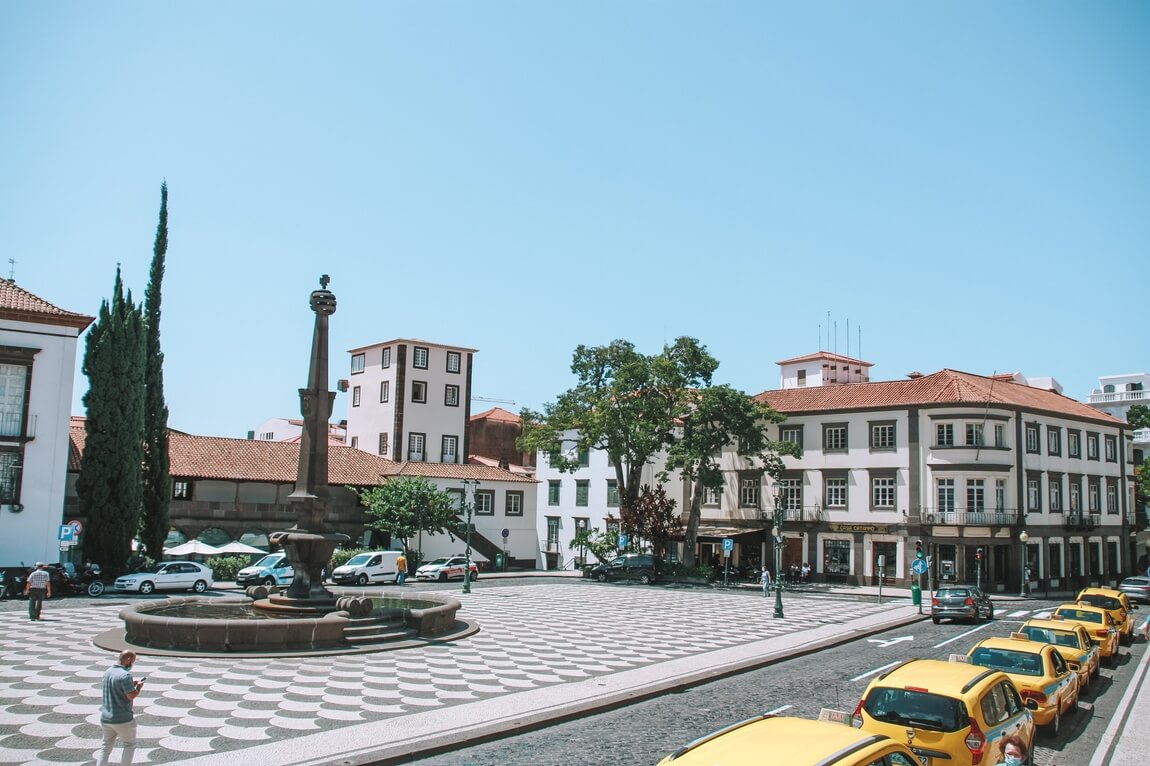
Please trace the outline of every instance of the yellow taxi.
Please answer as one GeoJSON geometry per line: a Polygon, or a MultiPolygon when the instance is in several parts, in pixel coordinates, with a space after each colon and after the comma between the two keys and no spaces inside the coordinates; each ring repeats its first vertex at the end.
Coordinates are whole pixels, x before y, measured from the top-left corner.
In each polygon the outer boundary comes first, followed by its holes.
{"type": "Polygon", "coordinates": [[[999,740],[1008,735],[1017,735],[1027,744],[1028,752],[1033,752],[1035,728],[1031,711],[1023,701],[1015,685],[1005,673],[960,661],[916,659],[905,662],[871,680],[854,714],[855,725],[867,731],[902,740],[913,733],[909,746],[923,766],[993,766],[1001,749],[999,740]]]}
{"type": "Polygon", "coordinates": [[[1031,710],[1035,725],[1044,727],[1053,736],[1058,735],[1063,714],[1072,714],[1078,711],[1079,689],[1078,677],[1055,646],[1048,643],[1030,640],[1024,633],[1013,633],[1009,638],[995,637],[985,639],[976,644],[967,654],[967,662],[1005,672],[1014,683],[1023,701],[1031,710]]]}
{"type": "Polygon", "coordinates": [[[1133,607],[1127,594],[1119,590],[1099,587],[1082,589],[1075,599],[1076,603],[1092,605],[1106,609],[1114,621],[1119,634],[1120,644],[1131,645],[1133,638],[1134,624],[1133,607]]]}
{"type": "MultiPolygon", "coordinates": [[[[767,715],[761,715],[733,725],[693,741],[661,760],[658,766],[759,766],[766,762],[802,766],[918,766],[920,762],[908,748],[887,736],[860,731],[851,727],[847,713],[840,713],[842,722],[767,715]]],[[[907,741],[905,731],[901,736],[902,741],[907,741]]]]}
{"type": "Polygon", "coordinates": [[[1119,650],[1119,636],[1116,625],[1107,609],[1083,603],[1061,604],[1052,614],[1066,620],[1079,622],[1085,627],[1092,641],[1099,646],[1101,659],[1110,667],[1114,666],[1119,650]]]}
{"type": "Polygon", "coordinates": [[[1073,670],[1078,673],[1080,690],[1085,690],[1089,686],[1091,679],[1099,677],[1100,655],[1099,647],[1093,643],[1085,627],[1080,623],[1068,620],[1052,615],[1052,619],[1030,619],[1022,625],[1019,632],[1027,635],[1030,640],[1046,642],[1054,645],[1073,670]]]}

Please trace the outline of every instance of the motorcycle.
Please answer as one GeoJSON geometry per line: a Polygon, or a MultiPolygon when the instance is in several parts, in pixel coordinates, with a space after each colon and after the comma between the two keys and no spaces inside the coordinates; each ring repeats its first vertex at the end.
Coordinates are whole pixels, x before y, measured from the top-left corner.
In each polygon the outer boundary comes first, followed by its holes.
{"type": "MultiPolygon", "coordinates": [[[[63,567],[59,567],[61,577],[58,586],[62,595],[86,595],[93,598],[98,597],[106,591],[106,584],[102,581],[100,567],[96,564],[90,564],[81,570],[74,573],[63,567]]],[[[58,582],[53,576],[53,583],[58,582]]]]}

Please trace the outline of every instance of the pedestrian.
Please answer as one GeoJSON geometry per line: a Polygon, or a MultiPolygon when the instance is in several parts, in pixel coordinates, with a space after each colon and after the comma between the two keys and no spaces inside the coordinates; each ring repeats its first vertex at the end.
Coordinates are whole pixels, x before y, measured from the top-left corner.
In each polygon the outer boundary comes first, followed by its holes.
{"type": "Polygon", "coordinates": [[[1021,737],[1015,734],[1004,736],[1000,741],[1002,752],[1002,756],[997,766],[1021,766],[1024,760],[1027,756],[1027,745],[1021,737]]]}
{"type": "Polygon", "coordinates": [[[35,621],[40,620],[44,600],[51,597],[51,579],[45,565],[41,562],[37,562],[35,570],[29,574],[25,586],[25,592],[28,597],[28,605],[29,619],[35,621]]]}
{"type": "Polygon", "coordinates": [[[120,653],[117,664],[107,670],[103,678],[102,705],[100,709],[100,719],[103,732],[103,744],[98,766],[106,766],[117,739],[122,740],[121,766],[132,766],[137,736],[137,726],[134,717],[133,702],[140,692],[145,679],[134,680],[130,672],[137,657],[134,652],[126,650],[120,653]]]}
{"type": "Polygon", "coordinates": [[[403,551],[401,550],[396,560],[397,571],[396,584],[401,586],[405,584],[407,573],[407,560],[403,551]]]}
{"type": "Polygon", "coordinates": [[[810,575],[811,569],[809,563],[804,562],[802,566],[801,572],[802,582],[805,584],[809,582],[810,575]]]}
{"type": "Polygon", "coordinates": [[[1144,640],[1150,642],[1150,614],[1148,614],[1141,624],[1140,629],[1144,640]]]}
{"type": "Polygon", "coordinates": [[[771,575],[767,566],[763,565],[760,578],[764,597],[768,596],[771,588],[771,575]]]}

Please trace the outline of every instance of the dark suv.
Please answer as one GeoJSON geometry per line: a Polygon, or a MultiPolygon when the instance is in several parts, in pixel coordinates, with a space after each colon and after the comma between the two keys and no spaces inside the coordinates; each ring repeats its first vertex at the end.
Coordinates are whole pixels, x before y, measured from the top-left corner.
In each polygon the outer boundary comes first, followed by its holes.
{"type": "Polygon", "coordinates": [[[645,584],[653,582],[655,578],[653,556],[646,554],[639,554],[629,553],[619,556],[608,563],[595,566],[591,571],[591,577],[600,582],[618,579],[629,579],[638,580],[645,584]]]}
{"type": "Polygon", "coordinates": [[[991,620],[994,616],[994,608],[989,596],[976,587],[967,585],[948,584],[939,587],[931,601],[931,619],[936,625],[943,618],[972,620],[977,623],[983,620],[991,620]]]}

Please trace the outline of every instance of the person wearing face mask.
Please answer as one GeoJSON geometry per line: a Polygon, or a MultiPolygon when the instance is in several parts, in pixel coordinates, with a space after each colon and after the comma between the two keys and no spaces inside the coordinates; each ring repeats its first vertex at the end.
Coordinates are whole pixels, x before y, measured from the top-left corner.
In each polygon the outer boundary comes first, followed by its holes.
{"type": "Polygon", "coordinates": [[[1002,758],[997,766],[1021,766],[1027,755],[1027,747],[1022,738],[1016,735],[1008,735],[1001,740],[1002,754],[1002,758]]]}

